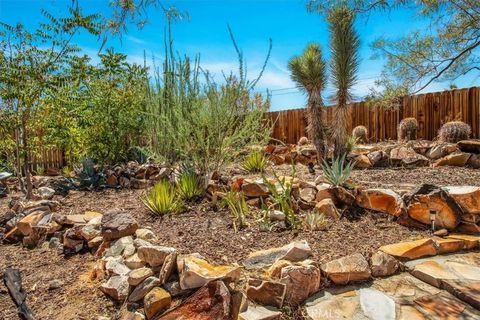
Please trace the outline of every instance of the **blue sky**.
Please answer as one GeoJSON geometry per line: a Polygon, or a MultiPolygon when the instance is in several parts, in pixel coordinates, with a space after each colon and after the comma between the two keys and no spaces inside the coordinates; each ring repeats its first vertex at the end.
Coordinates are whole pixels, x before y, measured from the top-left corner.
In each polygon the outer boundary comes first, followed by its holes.
{"type": "MultiPolygon", "coordinates": [[[[303,107],[306,99],[295,87],[290,78],[286,63],[292,56],[300,54],[308,42],[318,42],[322,47],[327,60],[329,35],[327,25],[320,15],[306,12],[304,0],[222,0],[203,0],[185,1],[163,1],[163,6],[175,5],[179,10],[188,12],[191,20],[175,23],[174,34],[176,50],[189,56],[200,54],[202,67],[221,77],[221,71],[237,70],[236,54],[230,40],[227,28],[228,23],[232,28],[238,43],[245,55],[250,78],[254,78],[259,72],[268,48],[268,39],[272,37],[273,45],[272,54],[264,74],[257,87],[258,91],[264,92],[268,89],[272,90],[272,110],[277,110],[303,107]]],[[[380,36],[392,38],[398,37],[412,30],[425,27],[427,23],[415,17],[414,11],[403,9],[389,13],[384,12],[371,14],[368,19],[362,18],[357,19],[356,27],[361,37],[361,53],[362,61],[359,73],[359,81],[354,91],[358,101],[364,96],[382,69],[383,61],[369,59],[371,55],[370,43],[380,36]]],[[[161,9],[150,8],[148,12],[148,23],[141,31],[131,26],[127,35],[123,36],[122,41],[111,38],[105,47],[112,47],[128,55],[130,61],[143,63],[144,50],[148,57],[155,56],[157,60],[163,57],[163,29],[165,21],[161,9]]],[[[33,28],[42,20],[41,9],[45,8],[54,15],[63,13],[72,0],[0,0],[0,21],[12,24],[19,22],[33,28]]],[[[95,37],[80,35],[73,41],[95,60],[95,56],[100,44],[95,37]]],[[[79,0],[86,12],[108,12],[108,0],[79,0]]],[[[478,85],[480,80],[469,75],[455,82],[456,86],[463,87],[478,85]]],[[[449,88],[449,83],[434,83],[424,91],[437,91],[449,88]]],[[[333,90],[328,85],[323,95],[326,99],[333,90]]]]}

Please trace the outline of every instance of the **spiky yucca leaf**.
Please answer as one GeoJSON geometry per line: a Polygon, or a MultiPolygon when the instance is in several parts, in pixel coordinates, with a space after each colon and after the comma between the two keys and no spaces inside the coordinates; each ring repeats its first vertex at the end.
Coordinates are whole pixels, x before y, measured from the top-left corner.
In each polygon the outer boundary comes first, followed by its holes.
{"type": "Polygon", "coordinates": [[[225,195],[223,199],[223,206],[228,206],[232,219],[232,225],[236,233],[240,227],[242,228],[248,225],[246,221],[246,217],[249,211],[244,195],[240,192],[229,191],[225,195]]]}
{"type": "Polygon", "coordinates": [[[333,159],[331,166],[325,161],[323,162],[322,167],[324,177],[326,181],[330,184],[334,186],[349,186],[348,181],[350,177],[353,167],[354,163],[350,162],[345,163],[345,155],[341,156],[343,157],[333,159]]]}
{"type": "Polygon", "coordinates": [[[265,169],[267,164],[267,160],[265,156],[259,151],[255,151],[251,153],[244,159],[243,166],[244,169],[250,172],[263,172],[265,169]]]}
{"type": "Polygon", "coordinates": [[[188,169],[183,170],[180,175],[178,180],[177,187],[178,192],[182,199],[189,200],[203,195],[204,191],[203,183],[203,179],[191,168],[186,168],[188,169]]]}
{"type": "Polygon", "coordinates": [[[176,193],[175,186],[167,180],[164,180],[157,183],[148,193],[142,200],[145,205],[151,212],[156,214],[163,215],[170,213],[176,212],[180,207],[176,197],[176,193]]]}

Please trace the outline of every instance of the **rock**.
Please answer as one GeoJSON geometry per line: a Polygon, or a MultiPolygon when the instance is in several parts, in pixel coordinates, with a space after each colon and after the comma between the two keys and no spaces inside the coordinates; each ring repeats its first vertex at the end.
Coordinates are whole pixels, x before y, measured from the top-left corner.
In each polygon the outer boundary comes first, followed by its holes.
{"type": "Polygon", "coordinates": [[[317,191],[317,189],[315,188],[301,188],[299,194],[300,199],[308,203],[314,201],[316,197],[317,191]]]}
{"type": "Polygon", "coordinates": [[[131,293],[127,300],[130,302],[135,302],[139,301],[144,298],[147,293],[155,287],[160,286],[160,282],[158,278],[152,276],[147,278],[137,286],[135,288],[131,293]]]}
{"type": "Polygon", "coordinates": [[[315,210],[320,214],[322,214],[335,220],[339,220],[341,216],[341,215],[338,211],[333,202],[331,198],[327,198],[322,200],[315,205],[315,210]]]}
{"type": "Polygon", "coordinates": [[[112,240],[120,238],[127,236],[133,235],[138,228],[138,223],[129,213],[112,210],[104,214],[101,221],[101,226],[102,236],[107,240],[112,240]]]}
{"type": "Polygon", "coordinates": [[[51,188],[47,187],[41,187],[37,189],[37,193],[40,198],[43,199],[49,200],[52,199],[55,193],[55,190],[51,188]]]}
{"type": "Polygon", "coordinates": [[[346,284],[350,282],[369,280],[371,277],[371,272],[367,260],[359,253],[331,261],[323,265],[321,269],[333,283],[338,284],[346,284]]]}
{"type": "Polygon", "coordinates": [[[149,246],[144,246],[138,247],[137,252],[139,258],[148,264],[153,267],[157,266],[161,266],[164,262],[166,257],[170,254],[176,251],[174,248],[169,247],[152,245],[147,245],[149,246]]]}
{"type": "Polygon", "coordinates": [[[172,301],[171,296],[166,290],[157,287],[152,289],[144,298],[144,308],[147,319],[152,319],[155,315],[160,313],[168,309],[172,301]]]}
{"type": "Polygon", "coordinates": [[[442,254],[451,253],[459,251],[463,249],[465,245],[464,241],[460,239],[453,239],[437,237],[434,236],[432,239],[437,249],[437,254],[442,254]]]}
{"type": "Polygon", "coordinates": [[[455,228],[460,223],[463,213],[461,208],[449,194],[444,190],[436,186],[427,184],[423,184],[413,191],[405,195],[404,199],[407,205],[408,216],[424,224],[431,225],[430,214],[432,210],[436,212],[435,217],[435,228],[440,229],[444,228],[450,230],[455,228]]]}
{"type": "Polygon", "coordinates": [[[444,166],[465,166],[469,159],[471,154],[467,153],[460,152],[456,152],[439,159],[433,163],[433,167],[444,166]]]}
{"type": "Polygon", "coordinates": [[[443,237],[447,236],[449,232],[448,231],[447,229],[442,229],[435,231],[433,234],[436,236],[443,237]]]}
{"type": "Polygon", "coordinates": [[[123,301],[127,298],[129,286],[128,281],[127,282],[128,276],[111,276],[108,281],[100,286],[100,290],[115,300],[119,302],[123,301]]]}
{"type": "Polygon", "coordinates": [[[130,236],[125,236],[113,242],[109,249],[105,252],[105,257],[114,257],[121,256],[125,249],[128,245],[133,245],[133,238],[130,236]]]}
{"type": "Polygon", "coordinates": [[[372,276],[377,277],[384,277],[392,275],[397,272],[399,268],[399,264],[397,260],[391,256],[381,251],[379,251],[371,256],[370,262],[372,275],[372,276]]]}
{"type": "Polygon", "coordinates": [[[455,280],[459,277],[447,269],[445,266],[441,265],[436,261],[431,260],[427,260],[427,261],[417,264],[410,273],[417,278],[435,287],[440,288],[443,280],[455,280]]]}
{"type": "Polygon", "coordinates": [[[390,153],[390,159],[392,164],[399,165],[407,167],[417,167],[424,166],[428,165],[429,161],[425,156],[416,153],[414,149],[410,147],[401,146],[392,149],[390,153]]]}
{"type": "Polygon", "coordinates": [[[318,320],[326,320],[349,319],[354,319],[354,315],[356,311],[359,304],[357,300],[345,297],[339,296],[333,296],[329,299],[323,300],[317,303],[306,307],[306,312],[309,318],[307,319],[318,320]]]}
{"type": "Polygon", "coordinates": [[[414,300],[414,303],[422,307],[422,310],[426,316],[430,319],[462,319],[461,315],[466,307],[465,305],[446,292],[443,291],[436,294],[428,295],[424,295],[419,298],[414,300]]]}
{"type": "Polygon", "coordinates": [[[242,191],[246,197],[262,197],[267,196],[271,193],[270,192],[268,188],[263,182],[262,180],[253,181],[246,179],[243,183],[241,187],[242,191]]]}
{"type": "Polygon", "coordinates": [[[144,267],[145,267],[146,263],[141,259],[139,258],[137,253],[134,254],[126,259],[124,260],[125,265],[131,269],[138,269],[144,267]]]}
{"type": "Polygon", "coordinates": [[[101,233],[98,227],[92,224],[88,224],[84,226],[83,226],[81,230],[80,231],[81,236],[86,240],[89,241],[101,235],[101,233]]]}
{"type": "Polygon", "coordinates": [[[103,237],[99,236],[98,236],[88,241],[88,248],[93,249],[93,248],[97,248],[101,245],[103,241],[103,237]]]}
{"type": "Polygon", "coordinates": [[[455,261],[453,261],[447,260],[444,265],[445,265],[448,269],[452,271],[464,280],[475,281],[480,281],[480,266],[463,263],[455,261]]]}
{"type": "Polygon", "coordinates": [[[192,291],[190,290],[185,290],[181,289],[180,285],[178,281],[172,281],[164,284],[163,287],[169,292],[172,297],[177,297],[186,295],[190,293],[192,291]]]}
{"type": "Polygon", "coordinates": [[[112,259],[106,261],[105,268],[111,276],[112,275],[127,275],[131,270],[122,262],[118,260],[112,259]]]}
{"type": "Polygon", "coordinates": [[[451,280],[445,280],[442,284],[444,289],[461,300],[469,304],[478,310],[480,310],[480,281],[451,280]]]}
{"type": "Polygon", "coordinates": [[[392,190],[388,189],[367,189],[365,190],[360,190],[356,197],[356,201],[357,205],[363,208],[367,209],[381,212],[389,214],[396,217],[400,216],[401,214],[405,212],[405,206],[400,196],[392,190]]]}
{"type": "Polygon", "coordinates": [[[48,215],[50,210],[46,211],[40,210],[42,211],[35,211],[24,217],[18,222],[16,226],[19,231],[25,236],[29,236],[32,231],[34,226],[36,226],[43,218],[44,216],[48,215]]]}
{"type": "Polygon", "coordinates": [[[177,253],[175,252],[170,254],[166,257],[159,274],[159,279],[162,285],[166,283],[176,270],[177,268],[177,253]]]}
{"type": "Polygon", "coordinates": [[[145,280],[145,279],[154,275],[153,271],[149,268],[143,267],[130,271],[128,274],[128,283],[132,286],[137,286],[145,280]]]}
{"type": "Polygon", "coordinates": [[[181,256],[177,258],[177,264],[180,281],[180,285],[182,289],[188,289],[199,288],[212,281],[221,280],[228,282],[238,282],[240,275],[240,268],[235,266],[214,266],[210,264],[205,260],[196,257],[192,255],[187,255],[185,256],[181,256]]]}
{"type": "Polygon", "coordinates": [[[364,315],[369,319],[396,320],[395,301],[391,298],[382,292],[374,289],[367,288],[363,288],[359,290],[360,300],[360,305],[364,315]]]}
{"type": "Polygon", "coordinates": [[[464,241],[464,248],[468,250],[474,249],[478,247],[479,245],[480,240],[480,236],[467,235],[459,234],[452,234],[447,237],[447,238],[454,239],[460,239],[464,241]]]}
{"type": "Polygon", "coordinates": [[[476,140],[470,139],[472,140],[463,140],[458,142],[457,144],[460,150],[464,152],[479,154],[480,152],[480,140],[476,140]]]}
{"type": "Polygon", "coordinates": [[[373,165],[367,155],[360,155],[354,158],[354,167],[356,168],[363,169],[372,167],[373,165]]]}
{"type": "Polygon", "coordinates": [[[276,307],[281,308],[283,304],[285,298],[286,290],[286,285],[278,281],[267,280],[253,279],[249,279],[248,284],[246,290],[247,297],[251,300],[263,305],[276,307]]]}
{"type": "Polygon", "coordinates": [[[297,144],[301,146],[306,145],[309,143],[308,138],[304,136],[302,136],[298,141],[298,143],[297,144]]]}
{"type": "Polygon", "coordinates": [[[222,281],[215,281],[210,283],[198,290],[178,307],[161,316],[158,320],[173,320],[184,319],[207,320],[215,319],[216,320],[229,320],[231,304],[231,296],[228,289],[222,281]]]}
{"type": "Polygon", "coordinates": [[[112,174],[108,176],[106,180],[107,185],[111,187],[116,187],[118,185],[118,181],[117,177],[113,174],[112,174]]]}
{"type": "Polygon", "coordinates": [[[253,304],[249,304],[246,310],[242,311],[238,316],[238,320],[280,320],[282,313],[279,311],[272,308],[267,308],[260,305],[253,304]]]}
{"type": "Polygon", "coordinates": [[[148,229],[137,229],[135,233],[135,236],[140,239],[148,241],[151,240],[155,240],[156,238],[156,237],[152,231],[148,229]]]}
{"type": "Polygon", "coordinates": [[[279,260],[286,260],[294,262],[301,261],[306,259],[311,256],[311,249],[308,244],[304,239],[299,241],[294,241],[289,244],[279,248],[275,248],[264,250],[257,251],[249,254],[247,258],[244,262],[244,264],[247,269],[251,269],[260,268],[272,265],[275,262],[279,260]]]}
{"type": "Polygon", "coordinates": [[[149,180],[143,179],[132,178],[131,180],[130,178],[130,187],[134,189],[145,189],[149,187],[149,180]]]}
{"type": "Polygon", "coordinates": [[[321,200],[325,199],[330,199],[332,198],[331,185],[324,183],[320,183],[322,184],[317,185],[317,191],[318,189],[315,200],[317,202],[323,201],[321,200]]]}
{"type": "MultiPolygon", "coordinates": [[[[124,310],[120,313],[122,313],[121,318],[118,319],[121,320],[145,320],[145,316],[141,313],[140,312],[136,312],[125,310],[124,310]]],[[[100,317],[96,319],[99,320],[108,320],[111,318],[101,317],[100,317]]]]}
{"type": "Polygon", "coordinates": [[[463,210],[464,213],[473,214],[480,214],[480,187],[476,186],[449,186],[444,188],[448,193],[463,210]]]}
{"type": "Polygon", "coordinates": [[[469,159],[467,163],[467,165],[475,169],[480,169],[480,154],[472,154],[469,159]]]}
{"type": "Polygon", "coordinates": [[[321,274],[320,270],[317,264],[310,260],[306,260],[300,263],[293,263],[285,260],[281,260],[273,264],[282,264],[278,278],[280,282],[286,285],[286,289],[284,303],[290,306],[297,306],[304,302],[306,299],[319,290],[320,286],[321,274]],[[284,265],[285,262],[288,265],[284,265]]]}
{"type": "Polygon", "coordinates": [[[58,289],[64,286],[64,282],[58,279],[54,279],[54,280],[49,281],[48,286],[48,290],[53,290],[58,289]]]}
{"type": "Polygon", "coordinates": [[[433,256],[437,254],[437,251],[433,239],[423,239],[414,241],[404,242],[388,245],[380,247],[380,251],[382,251],[392,256],[408,260],[420,258],[422,257],[433,256]]]}
{"type": "Polygon", "coordinates": [[[433,159],[431,160],[436,160],[440,158],[444,157],[458,150],[458,148],[456,144],[450,143],[444,143],[433,146],[427,153],[428,158],[433,159]]]}
{"type": "Polygon", "coordinates": [[[74,228],[70,228],[65,231],[63,239],[63,245],[65,248],[73,250],[74,252],[78,252],[82,250],[83,249],[84,241],[77,236],[75,231],[74,228]]]}
{"type": "Polygon", "coordinates": [[[285,215],[282,211],[276,210],[269,210],[268,212],[268,216],[271,222],[272,221],[285,221],[285,215]]]}
{"type": "Polygon", "coordinates": [[[377,150],[379,151],[374,151],[368,154],[367,156],[372,166],[376,167],[385,165],[386,163],[389,159],[388,155],[382,150],[377,150]]]}
{"type": "Polygon", "coordinates": [[[281,155],[277,154],[273,154],[268,156],[268,160],[272,162],[275,165],[280,165],[285,163],[285,157],[281,155]]]}

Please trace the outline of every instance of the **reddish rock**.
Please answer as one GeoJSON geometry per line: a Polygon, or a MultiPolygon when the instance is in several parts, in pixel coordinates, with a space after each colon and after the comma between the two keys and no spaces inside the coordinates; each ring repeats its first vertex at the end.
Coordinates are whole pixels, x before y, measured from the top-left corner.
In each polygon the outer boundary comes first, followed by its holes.
{"type": "Polygon", "coordinates": [[[260,304],[280,308],[282,307],[285,298],[286,290],[286,285],[278,281],[267,280],[253,279],[249,279],[248,284],[246,290],[247,297],[251,300],[260,304]]]}
{"type": "Polygon", "coordinates": [[[380,247],[380,250],[386,253],[395,257],[406,259],[415,259],[428,256],[433,256],[437,254],[437,251],[433,239],[423,239],[414,241],[404,242],[388,245],[380,247]]]}
{"type": "Polygon", "coordinates": [[[424,166],[428,165],[429,161],[426,157],[415,152],[414,148],[403,146],[391,149],[390,155],[390,159],[393,164],[399,165],[407,167],[415,167],[424,166]]]}
{"type": "Polygon", "coordinates": [[[269,190],[267,186],[260,180],[257,181],[245,180],[241,187],[241,188],[243,192],[246,197],[263,197],[269,195],[269,190]]]}
{"type": "Polygon", "coordinates": [[[353,255],[348,256],[328,262],[321,267],[322,270],[333,283],[338,284],[346,284],[352,282],[369,280],[371,277],[371,272],[367,261],[362,254],[357,253],[353,255]]]}
{"type": "Polygon", "coordinates": [[[403,201],[399,195],[392,190],[388,189],[368,189],[364,190],[360,190],[356,197],[356,201],[357,205],[363,208],[371,210],[383,212],[391,215],[397,217],[403,213],[405,209],[403,201]]]}
{"type": "Polygon", "coordinates": [[[315,205],[315,210],[320,214],[322,214],[335,220],[339,220],[341,216],[339,212],[335,206],[332,200],[328,198],[322,200],[315,205]]]}
{"type": "Polygon", "coordinates": [[[129,213],[112,210],[104,214],[101,221],[101,227],[102,235],[105,240],[112,240],[135,234],[135,232],[138,228],[138,223],[129,213]]]}
{"type": "Polygon", "coordinates": [[[448,193],[460,206],[463,209],[464,213],[472,214],[476,214],[480,215],[480,187],[476,186],[449,186],[444,188],[448,193]]]}

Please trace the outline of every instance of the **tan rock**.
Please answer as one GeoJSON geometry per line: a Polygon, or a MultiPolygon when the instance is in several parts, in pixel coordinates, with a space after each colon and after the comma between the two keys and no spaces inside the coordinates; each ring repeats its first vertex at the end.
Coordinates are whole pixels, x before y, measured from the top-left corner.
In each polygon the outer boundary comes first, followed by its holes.
{"type": "Polygon", "coordinates": [[[371,256],[370,262],[372,275],[372,276],[377,277],[384,277],[392,275],[397,272],[399,268],[399,264],[397,260],[391,256],[381,251],[379,251],[371,256]]]}
{"type": "Polygon", "coordinates": [[[422,313],[419,310],[412,306],[406,305],[401,305],[400,308],[400,316],[399,320],[424,320],[426,319],[422,313]]]}
{"type": "Polygon", "coordinates": [[[480,236],[467,235],[463,234],[451,234],[446,238],[455,239],[460,239],[464,241],[464,248],[468,250],[474,249],[478,247],[480,242],[480,236]]]}
{"type": "Polygon", "coordinates": [[[450,143],[441,143],[443,144],[438,144],[432,147],[427,153],[427,155],[430,159],[435,160],[446,156],[456,151],[458,151],[458,148],[456,144],[450,143]]]}
{"type": "Polygon", "coordinates": [[[433,256],[437,254],[437,251],[433,239],[423,239],[414,241],[404,242],[388,245],[380,247],[380,251],[382,251],[392,256],[405,259],[415,259],[428,256],[433,256]]]}
{"type": "Polygon", "coordinates": [[[242,191],[246,197],[263,197],[269,195],[269,191],[268,187],[264,184],[262,180],[253,181],[251,180],[246,179],[243,183],[241,187],[242,191]]]}
{"type": "Polygon", "coordinates": [[[174,248],[162,246],[150,245],[142,246],[138,247],[137,252],[139,258],[148,264],[153,267],[157,266],[161,266],[164,262],[165,258],[170,254],[177,251],[174,248]]]}
{"type": "Polygon", "coordinates": [[[177,266],[179,273],[181,289],[189,289],[198,288],[214,280],[222,280],[228,282],[236,282],[239,280],[241,269],[236,266],[214,266],[210,264],[205,260],[199,258],[192,255],[188,255],[184,256],[177,257],[177,266]]]}
{"type": "Polygon", "coordinates": [[[390,159],[393,164],[401,165],[407,167],[415,167],[424,166],[428,165],[429,161],[426,157],[415,152],[414,148],[404,146],[400,146],[392,149],[390,153],[390,159]]]}
{"type": "Polygon", "coordinates": [[[456,152],[439,159],[433,163],[433,167],[444,166],[465,166],[469,159],[471,155],[472,154],[460,152],[456,152]]]}
{"type": "Polygon", "coordinates": [[[149,292],[154,288],[160,285],[159,279],[155,277],[152,276],[147,278],[138,285],[135,288],[130,294],[128,298],[129,303],[130,302],[136,302],[142,300],[148,292],[149,292]]]}
{"type": "Polygon", "coordinates": [[[264,306],[253,304],[249,304],[247,309],[241,312],[238,316],[238,320],[280,320],[282,313],[276,309],[263,307],[264,306]]]}
{"type": "Polygon", "coordinates": [[[320,183],[322,184],[317,185],[317,192],[315,200],[317,202],[319,202],[325,199],[330,198],[331,200],[332,196],[331,190],[331,185],[324,183],[320,183]]]}
{"type": "Polygon", "coordinates": [[[286,285],[278,281],[267,280],[253,279],[249,279],[248,284],[246,290],[247,297],[251,300],[260,304],[280,308],[282,307],[285,298],[286,290],[286,285]]]}
{"type": "Polygon", "coordinates": [[[426,261],[416,265],[411,272],[412,275],[421,280],[435,287],[440,288],[443,280],[454,280],[458,279],[458,276],[451,272],[444,266],[440,265],[437,261],[431,260],[426,261]]]}
{"type": "Polygon", "coordinates": [[[145,279],[149,277],[154,275],[152,270],[149,268],[143,267],[130,271],[128,274],[128,283],[132,286],[136,286],[143,282],[145,279]]]}
{"type": "Polygon", "coordinates": [[[100,290],[115,300],[120,302],[125,300],[127,298],[128,292],[129,287],[127,279],[129,279],[125,276],[111,276],[108,281],[100,286],[100,290]]]}
{"type": "Polygon", "coordinates": [[[334,260],[322,265],[321,269],[333,283],[338,284],[346,284],[352,282],[369,280],[371,277],[371,272],[367,260],[360,254],[355,254],[334,260]]]}
{"type": "Polygon", "coordinates": [[[135,236],[140,239],[148,241],[155,240],[156,238],[155,234],[150,230],[148,229],[140,228],[142,229],[137,229],[135,232],[135,236]]]}
{"type": "Polygon", "coordinates": [[[387,154],[382,150],[377,150],[379,151],[374,151],[368,154],[367,156],[372,166],[380,166],[386,163],[389,158],[387,154]]]}
{"type": "Polygon", "coordinates": [[[315,188],[301,188],[300,191],[299,198],[306,202],[312,202],[315,200],[317,192],[317,189],[315,188]]]}
{"type": "Polygon", "coordinates": [[[114,210],[112,210],[104,214],[101,221],[101,226],[102,236],[107,240],[112,240],[120,238],[127,236],[133,235],[138,228],[138,224],[136,220],[128,213],[114,210]]]}
{"type": "Polygon", "coordinates": [[[147,319],[152,319],[156,315],[168,309],[172,301],[171,295],[165,290],[161,288],[157,287],[152,289],[144,298],[144,309],[147,319]]]}
{"type": "Polygon", "coordinates": [[[322,200],[315,205],[315,210],[320,214],[322,214],[335,220],[339,220],[341,216],[341,215],[338,211],[332,199],[328,198],[322,200]]]}
{"type": "Polygon", "coordinates": [[[249,254],[248,258],[244,262],[245,267],[248,269],[260,268],[272,265],[275,261],[282,260],[286,260],[294,262],[301,261],[306,259],[311,256],[311,249],[308,244],[305,240],[298,240],[290,243],[282,247],[263,250],[257,251],[249,254]]]}
{"type": "Polygon", "coordinates": [[[159,278],[161,285],[165,284],[176,270],[177,268],[177,253],[175,252],[170,254],[166,257],[159,274],[159,278]]]}
{"type": "Polygon", "coordinates": [[[126,259],[125,260],[124,262],[126,266],[133,270],[134,269],[138,269],[144,267],[145,267],[146,263],[141,259],[139,258],[137,253],[134,254],[126,259]]]}
{"type": "Polygon", "coordinates": [[[307,306],[305,309],[309,319],[316,320],[326,320],[349,319],[353,319],[355,313],[360,303],[356,299],[339,296],[332,296],[331,298],[323,300],[315,304],[307,306]]]}
{"type": "Polygon", "coordinates": [[[463,240],[459,239],[445,238],[434,236],[432,239],[437,249],[437,253],[439,254],[443,254],[456,252],[464,249],[465,244],[463,240]]]}
{"type": "Polygon", "coordinates": [[[36,226],[45,215],[49,214],[49,211],[45,211],[41,210],[43,211],[35,211],[21,219],[17,224],[17,228],[24,236],[28,236],[32,231],[33,230],[33,226],[36,226]]]}
{"type": "Polygon", "coordinates": [[[453,199],[458,203],[465,213],[472,214],[480,214],[480,187],[476,186],[450,186],[444,188],[453,199]]]}
{"type": "Polygon", "coordinates": [[[231,302],[231,296],[228,289],[222,281],[215,281],[210,283],[196,291],[193,295],[188,298],[178,307],[170,311],[158,318],[158,320],[175,320],[184,319],[207,320],[229,320],[230,316],[231,302]]]}
{"type": "Polygon", "coordinates": [[[418,305],[421,306],[430,318],[437,319],[459,319],[466,307],[465,305],[446,292],[441,292],[436,294],[423,296],[413,301],[418,305]]]}
{"type": "Polygon", "coordinates": [[[285,157],[283,155],[277,154],[273,154],[268,156],[268,160],[272,162],[275,165],[280,165],[285,163],[285,157]]]}
{"type": "Polygon", "coordinates": [[[356,201],[357,205],[363,208],[371,210],[378,211],[392,215],[396,217],[400,216],[404,212],[405,208],[403,201],[399,195],[392,190],[388,189],[367,189],[365,190],[360,190],[356,197],[356,201]]]}
{"type": "Polygon", "coordinates": [[[443,283],[443,287],[450,293],[465,302],[469,304],[478,310],[480,310],[480,281],[475,281],[453,280],[445,280],[443,283]]]}
{"type": "Polygon", "coordinates": [[[283,266],[280,271],[279,282],[286,284],[286,289],[284,303],[290,306],[297,306],[304,302],[306,299],[319,290],[321,277],[321,273],[317,264],[310,260],[306,260],[299,263],[292,263],[287,261],[289,265],[283,266]]]}
{"type": "Polygon", "coordinates": [[[355,158],[354,163],[354,167],[356,168],[363,169],[372,167],[373,165],[367,155],[360,155],[356,157],[355,158]]]}
{"type": "Polygon", "coordinates": [[[480,281],[480,266],[471,265],[471,264],[462,263],[455,261],[450,261],[450,260],[445,262],[445,266],[450,270],[459,275],[463,280],[476,281],[480,281]]]}

